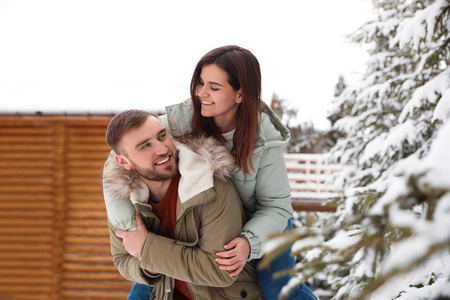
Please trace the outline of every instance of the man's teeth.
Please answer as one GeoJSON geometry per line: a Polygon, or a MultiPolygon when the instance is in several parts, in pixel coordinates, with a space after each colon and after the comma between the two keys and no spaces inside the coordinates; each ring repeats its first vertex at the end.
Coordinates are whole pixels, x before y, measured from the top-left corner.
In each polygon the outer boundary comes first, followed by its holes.
{"type": "Polygon", "coordinates": [[[156,163],[156,165],[160,165],[167,162],[169,159],[169,157],[167,157],[167,158],[161,161],[156,163]]]}
{"type": "Polygon", "coordinates": [[[212,102],[202,101],[202,103],[206,105],[210,105],[214,103],[212,102]]]}

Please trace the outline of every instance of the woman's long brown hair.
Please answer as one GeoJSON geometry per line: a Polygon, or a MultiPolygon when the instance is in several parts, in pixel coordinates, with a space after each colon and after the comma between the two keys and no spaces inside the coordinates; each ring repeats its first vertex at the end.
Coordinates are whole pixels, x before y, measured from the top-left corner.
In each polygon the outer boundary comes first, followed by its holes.
{"type": "Polygon", "coordinates": [[[232,86],[235,91],[241,89],[243,100],[240,104],[237,112],[238,116],[238,124],[233,139],[234,148],[236,152],[236,160],[238,167],[242,170],[244,174],[250,174],[250,168],[255,171],[252,160],[255,142],[258,134],[260,124],[259,123],[262,108],[261,93],[261,75],[259,63],[255,56],[249,51],[238,46],[233,45],[216,48],[212,50],[203,56],[198,63],[194,71],[191,82],[190,91],[194,106],[194,113],[192,123],[192,127],[194,135],[202,135],[211,136],[223,142],[225,142],[218,127],[215,124],[212,117],[203,117],[201,114],[201,102],[196,92],[200,81],[200,76],[203,66],[214,64],[224,70],[228,75],[228,83],[232,86]]]}

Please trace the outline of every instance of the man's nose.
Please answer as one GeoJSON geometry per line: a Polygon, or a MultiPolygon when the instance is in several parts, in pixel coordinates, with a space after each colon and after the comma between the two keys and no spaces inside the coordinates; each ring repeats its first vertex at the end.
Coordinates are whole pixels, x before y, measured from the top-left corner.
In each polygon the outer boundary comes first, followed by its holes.
{"type": "Polygon", "coordinates": [[[166,154],[168,150],[167,151],[167,147],[163,142],[159,141],[154,144],[156,154],[160,155],[162,154],[166,154]]]}

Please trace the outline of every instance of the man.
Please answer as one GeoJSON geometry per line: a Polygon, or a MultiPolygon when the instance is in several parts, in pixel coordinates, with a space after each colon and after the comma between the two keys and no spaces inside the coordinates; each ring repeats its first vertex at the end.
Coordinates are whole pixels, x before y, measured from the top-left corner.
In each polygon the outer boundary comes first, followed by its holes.
{"type": "Polygon", "coordinates": [[[233,185],[227,176],[233,167],[234,160],[225,149],[212,139],[197,141],[193,144],[195,152],[188,146],[180,143],[177,149],[156,115],[137,110],[129,110],[116,115],[111,121],[107,130],[107,142],[113,150],[105,165],[104,174],[104,191],[110,229],[111,249],[115,264],[121,274],[129,280],[153,286],[152,299],[232,299],[237,298],[264,299],[257,282],[253,263],[247,263],[244,269],[238,277],[229,276],[228,271],[221,270],[215,260],[215,252],[222,251],[225,244],[240,234],[244,219],[244,214],[239,197],[233,185]],[[132,204],[137,212],[135,224],[132,204]],[[128,231],[136,224],[137,230],[128,231]]]}

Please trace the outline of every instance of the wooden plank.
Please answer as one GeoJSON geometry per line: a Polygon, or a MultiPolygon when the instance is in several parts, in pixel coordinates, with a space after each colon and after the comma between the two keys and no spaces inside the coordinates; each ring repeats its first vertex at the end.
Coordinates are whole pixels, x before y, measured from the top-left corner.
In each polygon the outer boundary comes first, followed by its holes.
{"type": "Polygon", "coordinates": [[[106,142],[106,129],[104,132],[101,128],[100,132],[103,131],[103,133],[102,134],[94,135],[71,135],[67,136],[66,142],[68,145],[72,145],[76,144],[85,143],[92,145],[94,144],[101,145],[107,145],[106,142]]]}
{"type": "Polygon", "coordinates": [[[82,220],[78,219],[67,219],[65,222],[67,227],[78,228],[89,228],[104,227],[102,226],[108,227],[107,223],[106,218],[104,219],[87,219],[82,220]]]}
{"type": "Polygon", "coordinates": [[[39,160],[52,161],[56,158],[54,154],[52,153],[36,152],[31,151],[25,155],[24,157],[24,153],[20,153],[10,152],[2,153],[2,159],[7,160],[16,160],[18,161],[23,159],[34,160],[39,160]]]}
{"type": "Polygon", "coordinates": [[[26,278],[27,276],[29,277],[44,276],[50,278],[54,275],[53,274],[50,269],[22,269],[11,268],[7,269],[0,269],[0,278],[7,277],[21,277],[26,278]]]}
{"type": "MultiPolygon", "coordinates": [[[[0,234],[6,235],[52,235],[53,233],[53,228],[51,227],[43,227],[29,226],[27,227],[16,227],[4,228],[0,228],[0,234]]],[[[7,239],[7,237],[4,238],[7,239]]]]}
{"type": "MultiPolygon", "coordinates": [[[[51,193],[41,193],[37,194],[32,191],[26,190],[25,190],[20,193],[10,193],[2,195],[1,197],[7,199],[7,201],[12,201],[10,202],[18,201],[16,202],[23,201],[29,202],[32,201],[52,201],[53,199],[53,194],[51,193]]],[[[0,213],[1,215],[1,210],[0,213]]]]}
{"type": "Polygon", "coordinates": [[[132,284],[129,284],[128,289],[127,291],[124,290],[123,292],[115,291],[108,291],[110,290],[93,292],[91,291],[82,291],[64,290],[61,295],[62,299],[111,299],[111,300],[115,299],[119,299],[123,300],[127,298],[129,291],[131,288],[132,284]]]}
{"type": "Polygon", "coordinates": [[[68,150],[72,151],[81,152],[91,152],[106,153],[110,151],[112,149],[106,143],[98,144],[68,144],[66,145],[68,150]]]}
{"type": "Polygon", "coordinates": [[[103,254],[94,255],[89,253],[83,254],[85,255],[79,254],[67,254],[67,252],[64,256],[64,261],[68,263],[75,263],[98,264],[113,264],[113,259],[112,255],[108,254],[107,255],[103,254]]]}
{"type": "Polygon", "coordinates": [[[1,294],[3,296],[2,300],[11,300],[9,299],[18,300],[31,300],[29,299],[38,300],[48,300],[52,298],[51,293],[44,293],[40,292],[38,295],[36,292],[28,292],[25,285],[21,291],[17,291],[17,290],[13,292],[7,291],[1,294]]]}
{"type": "MultiPolygon", "coordinates": [[[[95,283],[98,281],[116,281],[123,282],[124,278],[117,272],[119,271],[113,272],[94,272],[96,273],[88,272],[76,272],[70,271],[72,272],[67,272],[62,275],[62,279],[68,281],[80,281],[78,280],[87,281],[93,281],[91,282],[95,283]]],[[[111,282],[107,283],[111,286],[111,282]]]]}
{"type": "MultiPolygon", "coordinates": [[[[34,202],[33,199],[28,199],[28,201],[18,202],[6,202],[4,201],[0,202],[0,210],[4,210],[13,209],[17,210],[38,209],[42,209],[49,210],[53,209],[53,203],[49,201],[40,201],[34,202]]],[[[30,224],[30,222],[28,219],[28,224],[30,224]]]]}
{"type": "MultiPolygon", "coordinates": [[[[26,187],[23,185],[19,185],[17,186],[13,185],[9,186],[5,185],[0,185],[0,194],[3,193],[19,193],[23,191],[26,187]]],[[[52,193],[54,190],[52,186],[38,185],[36,185],[33,189],[33,193],[52,193]]]]}
{"type": "Polygon", "coordinates": [[[23,157],[22,159],[18,161],[0,160],[0,169],[3,170],[11,169],[15,168],[22,169],[33,169],[44,170],[51,169],[53,166],[53,162],[48,160],[37,160],[39,161],[27,159],[27,157],[23,157]]]}
{"type": "Polygon", "coordinates": [[[53,224],[53,220],[49,219],[36,219],[31,220],[23,218],[5,219],[0,218],[0,228],[13,227],[29,227],[30,225],[38,227],[51,227],[53,224]]]}
{"type": "Polygon", "coordinates": [[[0,295],[5,298],[1,298],[7,300],[12,299],[16,300],[17,299],[16,295],[22,295],[23,299],[37,299],[37,297],[41,297],[41,299],[51,299],[50,294],[51,296],[51,288],[48,287],[49,284],[42,284],[34,285],[30,282],[25,282],[20,285],[14,285],[8,282],[3,282],[3,280],[1,285],[0,283],[0,295]],[[13,298],[8,298],[9,296],[13,296],[13,298]]]}
{"type": "Polygon", "coordinates": [[[70,272],[79,272],[83,271],[88,272],[94,272],[92,273],[99,272],[109,272],[113,273],[118,271],[117,270],[113,264],[107,265],[97,265],[99,264],[93,265],[78,264],[72,263],[65,263],[63,266],[63,271],[70,272]]]}
{"type": "Polygon", "coordinates": [[[108,245],[104,244],[105,245],[95,245],[69,244],[65,245],[65,253],[70,254],[78,254],[83,253],[98,254],[111,253],[110,245],[108,242],[108,245]]]}
{"type": "MultiPolygon", "coordinates": [[[[24,211],[14,210],[10,211],[6,211],[0,210],[0,219],[2,218],[6,220],[12,218],[12,219],[19,218],[28,218],[29,220],[33,218],[53,218],[54,213],[53,211],[45,210],[40,210],[30,211],[28,210],[24,211]]],[[[29,223],[32,224],[32,222],[29,223]]]]}
{"type": "MultiPolygon", "coordinates": [[[[77,219],[81,220],[84,219],[102,219],[106,220],[107,218],[106,210],[98,211],[93,211],[79,210],[81,211],[76,211],[68,212],[68,218],[77,219]]],[[[101,199],[102,201],[104,200],[102,199],[101,199]]]]}
{"type": "Polygon", "coordinates": [[[89,201],[87,202],[94,201],[103,201],[103,196],[102,191],[101,189],[93,193],[75,193],[73,192],[68,195],[68,199],[70,200],[77,199],[77,201],[89,201]]]}
{"type": "Polygon", "coordinates": [[[52,247],[52,246],[47,243],[42,243],[44,242],[38,243],[34,243],[31,248],[30,243],[24,242],[26,243],[15,242],[17,243],[4,243],[0,244],[0,251],[14,251],[29,252],[33,252],[40,251],[47,252],[51,251],[52,247]]]}
{"type": "Polygon", "coordinates": [[[102,238],[96,237],[90,237],[70,236],[65,236],[64,239],[65,245],[71,245],[69,244],[78,245],[87,245],[91,246],[96,245],[94,246],[101,245],[110,245],[109,235],[102,238]]]}
{"type": "Polygon", "coordinates": [[[51,132],[50,128],[46,127],[39,128],[35,127],[27,127],[23,128],[17,127],[8,127],[8,124],[6,124],[2,123],[0,127],[0,136],[7,136],[22,137],[22,139],[25,137],[44,136],[48,136],[51,132]]]}
{"type": "Polygon", "coordinates": [[[37,186],[44,185],[49,185],[53,183],[51,178],[49,177],[52,172],[45,172],[45,170],[34,169],[30,169],[26,171],[22,170],[15,169],[10,171],[6,174],[3,173],[6,171],[0,171],[0,180],[3,184],[7,185],[11,185],[15,184],[16,185],[25,186],[29,187],[33,185],[37,186]]]}
{"type": "Polygon", "coordinates": [[[47,153],[52,150],[51,145],[47,144],[41,144],[37,143],[29,144],[31,143],[21,144],[14,143],[12,144],[0,144],[0,153],[5,152],[22,152],[24,157],[29,153],[27,152],[42,152],[47,153]]]}
{"type": "Polygon", "coordinates": [[[89,229],[83,228],[76,228],[72,227],[68,228],[65,230],[65,234],[69,236],[74,236],[95,237],[102,237],[109,236],[109,231],[106,225],[104,228],[87,228],[89,229]]]}
{"type": "MultiPolygon", "coordinates": [[[[36,261],[30,260],[32,261],[20,260],[3,260],[1,261],[0,262],[0,269],[3,268],[13,268],[25,270],[30,269],[34,269],[45,270],[45,272],[50,269],[51,263],[50,261],[36,261]]],[[[2,280],[1,282],[0,280],[0,287],[3,283],[2,280]]]]}
{"type": "Polygon", "coordinates": [[[66,162],[67,166],[72,169],[76,169],[81,168],[79,169],[86,168],[93,168],[97,169],[101,172],[103,169],[104,164],[110,152],[106,153],[105,151],[104,155],[99,155],[103,158],[100,160],[70,160],[66,162]]]}

